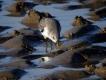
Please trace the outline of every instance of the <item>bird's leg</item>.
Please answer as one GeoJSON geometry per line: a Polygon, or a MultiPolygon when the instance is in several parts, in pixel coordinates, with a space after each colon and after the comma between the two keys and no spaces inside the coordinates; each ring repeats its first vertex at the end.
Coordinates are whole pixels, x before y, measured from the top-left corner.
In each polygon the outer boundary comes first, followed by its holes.
{"type": "Polygon", "coordinates": [[[60,47],[60,43],[59,40],[58,40],[55,45],[56,45],[56,48],[59,48],[60,47]]]}
{"type": "Polygon", "coordinates": [[[48,52],[47,49],[48,46],[47,41],[47,37],[46,40],[46,54],[48,52]]]}
{"type": "Polygon", "coordinates": [[[52,40],[51,43],[51,50],[53,50],[52,44],[52,40]]]}

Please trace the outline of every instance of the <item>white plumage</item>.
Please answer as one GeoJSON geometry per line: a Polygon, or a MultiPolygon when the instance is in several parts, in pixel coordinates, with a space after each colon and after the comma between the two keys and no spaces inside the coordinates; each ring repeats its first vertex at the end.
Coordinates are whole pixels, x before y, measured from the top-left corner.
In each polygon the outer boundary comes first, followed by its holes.
{"type": "Polygon", "coordinates": [[[61,28],[60,23],[56,20],[52,18],[42,18],[38,24],[38,27],[45,39],[49,38],[51,40],[56,43],[59,41],[61,28]]]}

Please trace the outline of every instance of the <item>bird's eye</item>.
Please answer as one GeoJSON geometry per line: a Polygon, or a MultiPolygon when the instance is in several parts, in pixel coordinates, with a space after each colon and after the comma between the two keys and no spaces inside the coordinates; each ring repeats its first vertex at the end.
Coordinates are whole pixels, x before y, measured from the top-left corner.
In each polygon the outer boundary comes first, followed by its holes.
{"type": "Polygon", "coordinates": [[[53,39],[55,40],[54,36],[53,39]]]}
{"type": "Polygon", "coordinates": [[[45,31],[43,30],[45,29],[41,29],[41,32],[45,31]]]}

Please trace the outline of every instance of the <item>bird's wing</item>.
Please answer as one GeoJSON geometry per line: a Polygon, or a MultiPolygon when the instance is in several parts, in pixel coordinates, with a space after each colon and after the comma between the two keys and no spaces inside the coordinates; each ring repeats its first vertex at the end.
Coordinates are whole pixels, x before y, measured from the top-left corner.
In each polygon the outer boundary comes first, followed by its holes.
{"type": "Polygon", "coordinates": [[[61,30],[61,28],[60,23],[56,20],[51,18],[47,18],[46,21],[46,25],[49,29],[49,31],[53,31],[54,30],[60,32],[61,30]]]}

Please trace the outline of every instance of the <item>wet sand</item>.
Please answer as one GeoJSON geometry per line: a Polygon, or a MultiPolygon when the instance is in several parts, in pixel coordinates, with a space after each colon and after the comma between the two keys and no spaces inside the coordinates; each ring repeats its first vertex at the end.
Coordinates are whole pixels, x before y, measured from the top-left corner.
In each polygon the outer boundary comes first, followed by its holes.
{"type": "Polygon", "coordinates": [[[101,79],[105,80],[106,78],[106,46],[104,46],[106,41],[106,31],[105,27],[106,27],[105,21],[106,17],[106,2],[105,0],[99,1],[101,0],[80,0],[76,1],[64,0],[52,0],[48,1],[36,0],[8,0],[10,1],[2,0],[4,1],[0,1],[0,19],[1,17],[0,24],[0,80],[72,80],[101,80],[101,79]],[[61,29],[61,33],[60,46],[56,47],[54,43],[50,40],[47,41],[48,45],[46,47],[46,41],[38,29],[38,25],[40,17],[44,17],[57,19],[60,23],[62,28],[61,29]],[[53,44],[52,47],[53,50],[51,50],[51,43],[53,44]],[[97,43],[104,43],[104,45],[100,44],[97,43]],[[46,48],[47,50],[49,52],[46,52],[46,48]]]}

